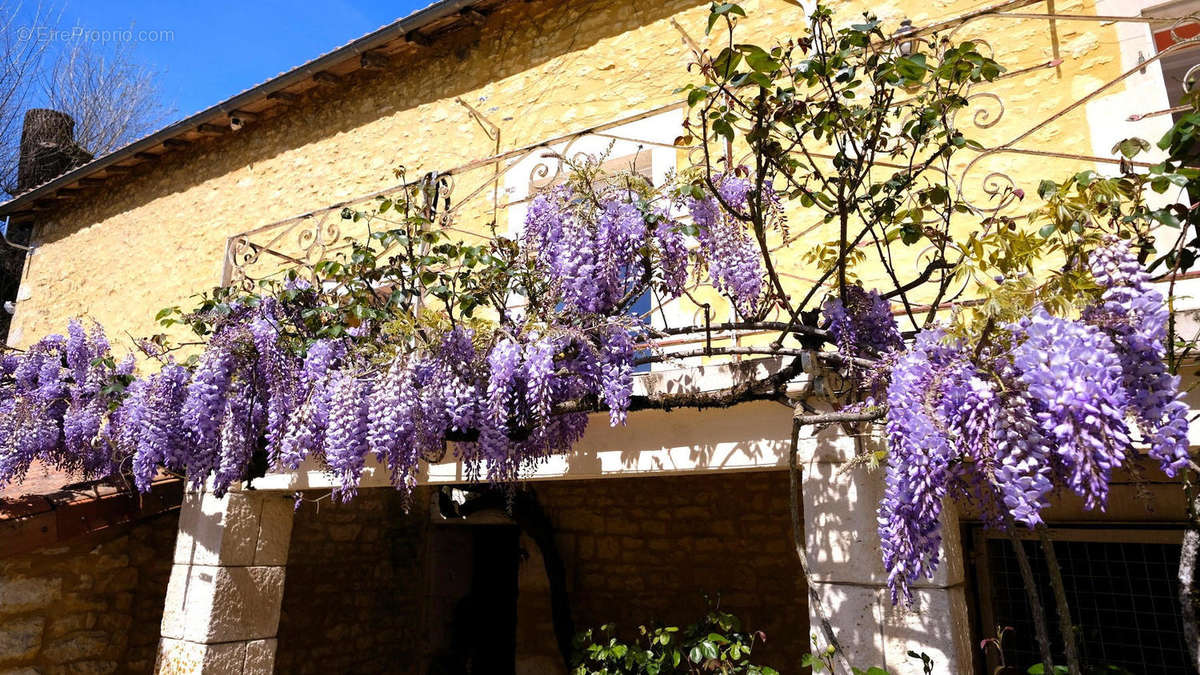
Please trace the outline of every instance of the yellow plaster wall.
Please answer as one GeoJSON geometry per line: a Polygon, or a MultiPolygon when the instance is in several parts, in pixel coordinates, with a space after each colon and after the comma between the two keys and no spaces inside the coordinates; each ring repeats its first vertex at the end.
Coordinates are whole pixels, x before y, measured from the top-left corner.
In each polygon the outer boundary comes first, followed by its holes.
{"type": "MultiPolygon", "coordinates": [[[[141,167],[117,185],[91,190],[74,202],[39,218],[36,250],[29,262],[9,342],[25,346],[47,333],[61,330],[68,316],[95,317],[115,336],[156,333],[153,313],[220,282],[226,239],[233,234],[394,185],[393,167],[404,164],[411,175],[456,166],[493,153],[494,147],[455,98],[469,101],[502,129],[502,149],[515,148],[677,101],[689,55],[672,20],[701,40],[709,3],[696,0],[627,0],[554,2],[540,0],[507,4],[480,26],[444,39],[382,71],[361,71],[239,131],[168,155],[156,165],[141,167]]],[[[1118,73],[1114,30],[1110,25],[1059,22],[1065,60],[1061,75],[1049,69],[999,83],[995,88],[1007,99],[1006,123],[1021,124],[1053,111],[1118,73]]],[[[997,58],[1015,70],[1050,58],[1046,22],[985,19],[960,35],[987,35],[997,45],[997,58]]],[[[786,0],[750,0],[741,40],[763,40],[800,31],[803,10],[786,0]]],[[[871,2],[868,7],[894,26],[907,15],[919,26],[969,11],[978,1],[871,2]]],[[[1076,152],[1091,152],[1086,121],[1081,110],[1037,139],[1076,152]]],[[[1037,178],[1071,168],[1042,159],[1004,158],[1001,164],[1011,175],[1037,178]]],[[[1004,140],[1010,132],[994,128],[972,134],[986,141],[1004,140]]],[[[847,21],[868,4],[834,3],[847,21]]],[[[799,276],[810,276],[790,253],[783,264],[799,276]]],[[[799,243],[806,244],[831,237],[820,227],[799,243]]],[[[792,215],[793,232],[812,216],[799,213],[792,215]]],[[[1075,0],[1058,11],[1092,11],[1075,0]]],[[[1045,11],[1039,3],[1024,11],[1045,11]]]]}

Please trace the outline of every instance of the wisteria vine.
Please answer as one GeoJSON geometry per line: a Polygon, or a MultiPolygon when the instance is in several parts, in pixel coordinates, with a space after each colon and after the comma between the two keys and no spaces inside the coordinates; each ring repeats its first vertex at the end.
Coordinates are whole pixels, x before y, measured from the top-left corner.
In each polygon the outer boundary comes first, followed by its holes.
{"type": "MultiPolygon", "coordinates": [[[[895,358],[886,395],[887,470],[878,521],[884,561],[894,602],[911,596],[910,585],[923,577],[932,577],[939,563],[941,512],[946,499],[956,497],[970,503],[999,527],[1040,525],[1056,481],[1082,497],[1087,509],[1104,509],[1112,472],[1136,454],[1130,427],[1137,427],[1150,455],[1170,477],[1189,465],[1186,405],[1181,399],[1178,378],[1166,372],[1167,309],[1161,294],[1153,288],[1126,241],[1110,237],[1090,254],[1089,270],[1102,291],[1074,317],[1054,316],[1038,304],[1027,316],[998,328],[989,343],[975,346],[936,327],[919,332],[911,346],[895,358]]],[[[844,305],[839,298],[826,303],[825,314],[837,344],[860,353],[883,353],[901,348],[886,300],[855,287],[844,305]]]]}
{"type": "MultiPolygon", "coordinates": [[[[147,490],[160,469],[183,474],[197,487],[209,482],[218,495],[248,476],[252,464],[287,471],[313,459],[335,476],[339,499],[353,498],[370,454],[387,468],[393,486],[411,490],[421,461],[442,458],[450,447],[473,478],[510,482],[551,454],[568,450],[582,437],[589,419],[585,412],[555,413],[557,405],[588,399],[607,409],[613,424],[624,424],[632,396],[635,347],[645,323],[629,310],[652,287],[668,299],[683,293],[691,262],[711,261],[716,270],[724,247],[689,253],[688,235],[698,230],[680,223],[671,213],[683,210],[682,198],[663,205],[627,183],[551,188],[532,200],[516,259],[528,264],[506,292],[526,295],[532,302],[523,314],[502,307],[500,321],[431,325],[397,339],[387,352],[366,348],[384,333],[363,322],[338,335],[307,329],[299,318],[314,313],[323,300],[319,283],[292,276],[266,293],[228,297],[188,316],[204,335],[204,351],[185,365],[143,343],[161,362],[157,371],[135,378],[132,356],[117,364],[101,328],[71,321],[66,336],[47,336],[22,353],[6,353],[0,363],[0,485],[21,480],[35,460],[88,477],[128,473],[139,490],[147,490]]],[[[390,234],[397,240],[420,235],[411,228],[390,234]]],[[[416,312],[410,303],[397,311],[416,312]]],[[[726,233],[733,226],[719,218],[726,233]]]]}
{"type": "MultiPolygon", "coordinates": [[[[716,179],[719,196],[701,197],[692,190],[666,202],[614,182],[597,188],[568,184],[545,190],[531,201],[520,241],[505,243],[511,273],[501,295],[524,295],[525,307],[499,306],[494,320],[427,321],[393,334],[378,317],[353,321],[345,331],[313,330],[309,320],[322,298],[322,284],[292,276],[266,293],[233,295],[190,316],[204,331],[203,353],[184,363],[158,352],[158,369],[138,377],[132,357],[117,360],[101,328],[72,320],[66,331],[0,357],[0,485],[20,480],[35,460],[90,477],[124,474],[143,492],[163,469],[223,494],[258,466],[287,472],[313,461],[334,477],[336,498],[353,499],[372,456],[398,490],[412,490],[422,463],[453,453],[473,479],[511,483],[554,453],[568,452],[583,436],[591,410],[607,409],[611,424],[625,424],[633,396],[635,357],[651,326],[631,308],[648,291],[671,299],[686,293],[689,279],[705,275],[743,316],[758,316],[770,296],[753,233],[730,209],[745,209],[752,181],[733,173],[716,179]]],[[[887,298],[852,284],[824,303],[824,331],[836,353],[879,364],[866,405],[886,405],[887,466],[878,527],[893,600],[910,597],[910,585],[938,568],[942,511],[947,498],[969,499],[1000,526],[1037,526],[1057,484],[1082,496],[1088,508],[1104,508],[1112,472],[1136,454],[1134,444],[1142,441],[1169,476],[1188,466],[1186,405],[1164,363],[1168,309],[1124,241],[1112,238],[1090,253],[1088,271],[1101,289],[1075,315],[1057,317],[1038,305],[976,345],[937,326],[920,331],[906,345],[887,298]]],[[[403,312],[421,311],[400,299],[403,312]]]]}

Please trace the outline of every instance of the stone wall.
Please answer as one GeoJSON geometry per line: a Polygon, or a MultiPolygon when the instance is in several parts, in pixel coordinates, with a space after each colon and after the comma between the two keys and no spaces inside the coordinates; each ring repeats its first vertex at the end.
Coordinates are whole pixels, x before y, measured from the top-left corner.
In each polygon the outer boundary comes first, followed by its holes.
{"type": "Polygon", "coordinates": [[[364,490],[349,504],[336,504],[327,499],[303,503],[294,519],[278,638],[276,672],[302,675],[306,673],[418,673],[424,656],[425,532],[428,525],[429,488],[419,488],[414,494],[410,511],[398,493],[389,489],[364,490]]]}
{"type": "Polygon", "coordinates": [[[178,519],[177,509],[59,547],[0,559],[0,673],[16,675],[79,675],[121,673],[149,673],[153,668],[166,586],[170,572],[178,519]]]}
{"type": "MultiPolygon", "coordinates": [[[[471,103],[501,128],[501,152],[682,101],[677,87],[695,78],[685,70],[690,56],[673,21],[708,46],[719,38],[703,36],[709,3],[702,0],[507,2],[478,27],[411,52],[382,71],[360,71],[257,120],[237,133],[198,142],[135,170],[37,216],[36,245],[21,287],[9,342],[22,347],[64,326],[67,317],[85,315],[98,319],[111,334],[144,335],[162,330],[152,319],[159,308],[189,301],[189,296],[220,282],[228,236],[395,185],[394,166],[405,165],[411,178],[429,170],[445,170],[492,154],[496,149],[457,99],[471,103]]],[[[1114,28],[1088,22],[1063,22],[1057,29],[1064,46],[1061,73],[1046,69],[994,85],[1006,101],[1006,124],[971,131],[980,141],[1006,141],[1016,134],[1010,123],[1041,119],[1120,72],[1120,58],[1101,46],[1112,44],[1114,28]]],[[[973,25],[971,35],[1005,34],[996,57],[1014,69],[1033,65],[1049,59],[1044,21],[989,21],[973,25]]],[[[834,3],[847,21],[869,7],[894,27],[905,16],[922,26],[978,7],[974,0],[898,0],[886,3],[834,3]]],[[[770,43],[801,28],[804,13],[790,0],[752,0],[739,39],[770,43]]],[[[1093,148],[1082,108],[1034,140],[1071,151],[1104,153],[1112,143],[1093,148]]],[[[972,175],[971,184],[994,169],[1015,176],[1071,175],[1079,169],[1074,163],[1006,155],[972,175]]],[[[1058,11],[1091,12],[1092,0],[1060,2],[1058,11]]],[[[825,241],[830,233],[817,230],[811,240],[825,241]]],[[[795,214],[795,222],[814,220],[813,214],[795,214]]]]}
{"type": "MultiPolygon", "coordinates": [[[[716,475],[615,479],[592,481],[540,483],[535,486],[539,500],[554,524],[566,568],[573,617],[579,630],[612,622],[627,630],[655,620],[678,626],[698,620],[706,610],[705,596],[720,598],[720,607],[739,616],[750,630],[764,630],[768,639],[761,649],[761,662],[784,672],[799,672],[799,657],[809,650],[807,599],[802,573],[791,547],[787,472],[755,472],[716,475]]],[[[520,673],[548,673],[556,660],[545,579],[540,556],[532,555],[522,563],[518,637],[520,673]]]]}

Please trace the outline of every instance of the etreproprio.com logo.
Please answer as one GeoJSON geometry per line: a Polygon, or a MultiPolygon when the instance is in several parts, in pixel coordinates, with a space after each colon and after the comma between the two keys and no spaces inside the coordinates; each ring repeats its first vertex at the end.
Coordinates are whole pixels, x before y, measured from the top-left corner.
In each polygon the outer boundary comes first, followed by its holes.
{"type": "Polygon", "coordinates": [[[128,29],[95,29],[79,26],[64,28],[45,26],[22,26],[17,29],[18,41],[47,41],[68,42],[73,41],[103,43],[169,42],[174,40],[174,30],[128,29]]]}

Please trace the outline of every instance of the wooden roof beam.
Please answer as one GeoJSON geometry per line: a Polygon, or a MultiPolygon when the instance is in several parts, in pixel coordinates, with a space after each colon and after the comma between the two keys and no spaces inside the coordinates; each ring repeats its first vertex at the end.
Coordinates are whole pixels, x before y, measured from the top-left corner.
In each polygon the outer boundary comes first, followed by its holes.
{"type": "Polygon", "coordinates": [[[372,70],[382,70],[388,67],[392,60],[385,54],[377,50],[373,50],[362,53],[360,59],[360,64],[363,69],[372,70]]]}
{"type": "Polygon", "coordinates": [[[482,11],[476,8],[469,7],[460,10],[459,14],[468,22],[476,26],[482,25],[486,21],[487,15],[482,11]]]}
{"type": "Polygon", "coordinates": [[[231,121],[235,120],[239,120],[244,123],[256,121],[259,117],[259,113],[251,112],[243,110],[234,110],[227,114],[231,121]]]}
{"type": "Polygon", "coordinates": [[[431,37],[418,31],[411,31],[405,35],[406,41],[421,47],[427,47],[431,46],[433,41],[431,37]]]}

